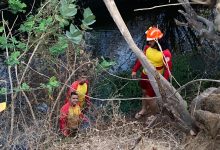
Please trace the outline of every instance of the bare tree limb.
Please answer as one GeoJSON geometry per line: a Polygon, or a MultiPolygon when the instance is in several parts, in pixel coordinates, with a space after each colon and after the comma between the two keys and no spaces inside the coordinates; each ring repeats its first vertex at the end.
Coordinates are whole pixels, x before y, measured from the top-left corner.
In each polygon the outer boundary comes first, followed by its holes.
{"type": "MultiPolygon", "coordinates": [[[[150,10],[164,7],[177,6],[184,4],[185,3],[175,3],[171,4],[167,4],[163,5],[155,6],[148,8],[133,9],[135,10],[133,11],[139,11],[150,10]]],[[[190,2],[190,4],[199,4],[195,2],[194,2],[190,2]]]]}
{"type": "MultiPolygon", "coordinates": [[[[194,29],[195,31],[199,33],[200,37],[205,38],[208,40],[217,44],[220,44],[220,36],[217,34],[218,28],[220,25],[220,20],[219,22],[217,18],[219,14],[218,12],[216,16],[215,22],[212,22],[205,18],[197,15],[196,13],[191,6],[188,0],[178,0],[179,3],[183,3],[182,6],[184,7],[185,11],[184,13],[182,10],[179,10],[180,13],[183,14],[187,21],[190,27],[194,29]],[[217,31],[214,30],[217,29],[217,31]]],[[[206,0],[207,1],[195,0],[193,1],[198,2],[205,4],[212,4],[213,2],[206,0]]],[[[217,6],[219,3],[216,4],[216,5],[217,6]]]]}
{"type": "MultiPolygon", "coordinates": [[[[13,86],[12,77],[11,70],[11,66],[8,66],[9,81],[10,85],[10,92],[12,92],[11,97],[12,101],[11,102],[11,122],[10,129],[9,140],[8,144],[10,144],[12,142],[12,138],[14,130],[13,131],[14,125],[14,112],[15,114],[14,110],[14,106],[13,91],[13,86]]],[[[4,19],[4,15],[2,11],[2,19],[4,31],[4,35],[6,39],[7,38],[6,35],[5,25],[6,23],[4,19]]],[[[9,56],[9,51],[7,46],[6,48],[6,57],[8,60],[9,56]]]]}
{"type": "Polygon", "coordinates": [[[176,19],[174,19],[175,23],[179,26],[181,26],[188,27],[188,23],[185,23],[180,21],[176,19]]]}

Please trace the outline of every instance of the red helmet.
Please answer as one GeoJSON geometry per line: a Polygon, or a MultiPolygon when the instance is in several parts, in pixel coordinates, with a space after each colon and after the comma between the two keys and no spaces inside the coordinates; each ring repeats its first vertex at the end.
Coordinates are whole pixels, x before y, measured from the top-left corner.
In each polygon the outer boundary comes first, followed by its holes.
{"type": "Polygon", "coordinates": [[[155,27],[151,27],[145,32],[146,36],[146,40],[149,41],[153,40],[160,39],[163,37],[163,33],[157,28],[155,27]]]}

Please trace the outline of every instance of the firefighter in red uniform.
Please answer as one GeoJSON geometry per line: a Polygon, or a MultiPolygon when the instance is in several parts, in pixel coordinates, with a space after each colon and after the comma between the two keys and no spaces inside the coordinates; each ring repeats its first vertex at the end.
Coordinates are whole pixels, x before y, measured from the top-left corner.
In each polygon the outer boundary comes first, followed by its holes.
{"type": "Polygon", "coordinates": [[[65,102],[67,102],[69,100],[70,94],[71,92],[76,91],[78,95],[79,101],[79,103],[80,107],[84,109],[84,108],[88,108],[91,104],[90,100],[88,96],[88,80],[86,75],[83,74],[86,74],[82,72],[79,76],[77,81],[73,82],[68,91],[67,94],[65,102]]]}
{"type": "MultiPolygon", "coordinates": [[[[148,45],[145,46],[144,50],[144,54],[146,57],[156,69],[159,73],[163,74],[163,76],[167,79],[169,79],[171,68],[172,68],[171,55],[170,51],[167,49],[162,52],[161,51],[160,52],[158,39],[160,39],[163,37],[163,33],[157,28],[155,27],[151,27],[145,32],[146,36],[146,40],[148,41],[148,45]]],[[[158,107],[155,99],[151,98],[153,99],[146,99],[142,100],[142,109],[135,116],[136,120],[140,118],[144,115],[148,113],[149,113],[153,115],[158,112],[158,107]]],[[[146,70],[143,69],[141,74],[141,78],[145,80],[141,80],[139,81],[139,85],[142,89],[143,97],[149,98],[151,97],[155,97],[155,93],[151,85],[149,80],[146,80],[148,78],[146,70]]],[[[136,72],[141,68],[141,64],[139,60],[136,60],[135,64],[132,70],[132,77],[135,78],[136,76],[136,72]]]]}
{"type": "Polygon", "coordinates": [[[70,98],[65,105],[61,108],[60,113],[60,121],[59,119],[60,129],[61,133],[66,137],[75,134],[80,128],[83,129],[88,128],[90,124],[89,125],[89,120],[81,111],[80,103],[78,98],[79,98],[77,93],[74,91],[70,93],[70,98]]]}

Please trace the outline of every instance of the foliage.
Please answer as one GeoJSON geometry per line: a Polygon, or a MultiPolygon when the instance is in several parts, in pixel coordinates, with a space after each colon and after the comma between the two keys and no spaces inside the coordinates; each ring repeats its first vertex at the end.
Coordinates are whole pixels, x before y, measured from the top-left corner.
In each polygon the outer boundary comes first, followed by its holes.
{"type": "MultiPolygon", "coordinates": [[[[181,86],[193,80],[203,78],[208,78],[208,77],[205,70],[209,68],[210,67],[206,65],[205,61],[201,55],[197,53],[189,53],[187,54],[175,56],[173,58],[173,66],[172,73],[175,78],[179,83],[181,86]]],[[[203,91],[206,87],[207,89],[206,83],[201,85],[198,84],[200,83],[195,83],[189,86],[188,86],[181,91],[181,95],[183,95],[184,99],[189,103],[190,103],[192,99],[198,91],[198,87],[200,86],[200,90],[203,91]]],[[[173,80],[173,83],[174,87],[179,88],[179,87],[173,80]]]]}
{"type": "MultiPolygon", "coordinates": [[[[0,48],[6,51],[7,57],[5,62],[13,71],[15,66],[18,68],[19,72],[15,72],[18,74],[18,82],[20,77],[27,72],[23,72],[26,66],[24,67],[23,63],[19,63],[22,61],[27,62],[31,61],[28,67],[32,67],[32,63],[35,58],[30,57],[35,49],[39,53],[32,56],[42,57],[41,58],[45,57],[46,59],[42,59],[45,65],[49,65],[45,72],[51,76],[52,76],[47,83],[38,83],[41,88],[47,89],[48,93],[51,95],[55,88],[59,87],[61,85],[54,73],[57,73],[57,70],[53,67],[56,66],[57,60],[60,61],[58,57],[52,57],[57,56],[65,57],[66,51],[70,43],[75,50],[82,49],[83,36],[87,29],[92,29],[90,26],[96,21],[94,16],[92,12],[89,8],[81,9],[84,11],[78,11],[79,8],[75,0],[55,0],[51,1],[46,1],[42,4],[37,13],[31,12],[20,26],[18,30],[11,29],[10,21],[5,20],[0,23],[0,48]],[[83,13],[83,18],[81,19],[82,25],[75,25],[74,19],[78,13],[83,13]],[[35,46],[39,44],[39,47],[35,46]],[[12,31],[14,32],[7,32],[12,31]]],[[[21,13],[25,13],[25,8],[28,6],[21,0],[8,0],[8,6],[11,12],[15,14],[21,13]]],[[[32,86],[33,86],[31,79],[30,81],[23,81],[21,85],[17,85],[13,83],[13,87],[14,91],[18,93],[22,90],[27,91],[33,90],[32,86]]],[[[42,68],[45,66],[38,66],[37,69],[42,68]]],[[[32,77],[25,77],[24,80],[32,77]]],[[[1,92],[4,93],[4,89],[1,89],[1,92]]]]}
{"type": "MultiPolygon", "coordinates": [[[[120,92],[121,96],[121,97],[125,98],[129,98],[142,97],[142,95],[140,87],[138,85],[138,81],[130,81],[119,79],[118,78],[115,82],[117,86],[117,89],[121,89],[117,92],[120,92]]],[[[138,99],[134,99],[136,100],[125,101],[121,101],[120,108],[120,110],[124,113],[128,114],[132,114],[137,111],[140,107],[141,101],[138,99]]],[[[128,72],[126,72],[118,74],[118,76],[126,78],[131,78],[131,75],[129,70],[128,72]]]]}
{"type": "Polygon", "coordinates": [[[46,32],[47,31],[47,27],[51,24],[53,20],[51,16],[46,17],[48,18],[41,18],[38,22],[37,21],[38,25],[36,28],[36,32],[46,32]]]}
{"type": "Polygon", "coordinates": [[[5,88],[1,88],[0,91],[0,95],[5,95],[7,93],[7,89],[5,88]]]}
{"type": "Polygon", "coordinates": [[[9,7],[11,10],[11,12],[15,14],[19,12],[25,12],[24,8],[28,7],[27,6],[27,5],[19,0],[9,0],[8,3],[9,3],[9,7]]]}
{"type": "Polygon", "coordinates": [[[76,2],[74,1],[61,0],[61,4],[60,11],[61,15],[65,18],[72,17],[76,15],[77,13],[77,11],[76,4],[72,2],[76,2]]]}
{"type": "Polygon", "coordinates": [[[31,90],[30,86],[26,83],[25,82],[21,84],[22,85],[16,88],[14,88],[15,93],[16,92],[25,91],[30,91],[31,90]]]}
{"type": "Polygon", "coordinates": [[[101,72],[103,69],[106,70],[111,69],[109,68],[116,64],[116,62],[111,60],[107,60],[102,56],[98,66],[97,67],[97,72],[101,72]]]}
{"type": "Polygon", "coordinates": [[[0,26],[0,32],[1,34],[4,30],[4,27],[0,26]]]}
{"type": "MultiPolygon", "coordinates": [[[[124,99],[129,98],[142,97],[142,95],[140,87],[138,85],[138,81],[126,81],[128,80],[118,78],[113,76],[109,76],[105,75],[106,76],[102,76],[98,83],[95,87],[97,88],[94,90],[98,92],[94,93],[99,96],[97,97],[108,98],[115,97],[124,99]]],[[[119,106],[120,111],[126,114],[132,114],[137,111],[140,107],[140,102],[137,98],[136,100],[132,100],[128,101],[128,100],[120,102],[120,108],[119,106]]],[[[125,78],[130,78],[130,72],[124,72],[116,75],[121,77],[125,78]]]]}
{"type": "Polygon", "coordinates": [[[33,17],[32,15],[28,17],[26,21],[22,24],[21,25],[19,29],[19,31],[24,32],[31,32],[34,28],[35,23],[34,19],[34,15],[33,17]]]}
{"type": "Polygon", "coordinates": [[[204,70],[206,69],[206,65],[201,55],[192,53],[190,55],[190,53],[186,55],[182,55],[176,56],[173,58],[173,70],[172,72],[174,76],[181,85],[182,85],[196,78],[200,78],[204,76],[204,70]]]}
{"type": "Polygon", "coordinates": [[[181,85],[188,82],[190,79],[189,75],[191,74],[192,68],[191,69],[190,65],[188,61],[189,61],[189,56],[176,56],[178,57],[174,57],[173,60],[173,67],[172,71],[173,75],[181,85]]]}
{"type": "Polygon", "coordinates": [[[82,20],[82,24],[83,23],[81,27],[84,29],[91,29],[89,26],[93,24],[95,21],[95,17],[92,12],[90,8],[86,8],[84,11],[83,15],[84,19],[82,20]]]}
{"type": "Polygon", "coordinates": [[[20,51],[14,51],[14,53],[13,51],[7,60],[6,63],[11,66],[13,66],[19,64],[19,62],[18,58],[20,55],[20,51]]]}
{"type": "Polygon", "coordinates": [[[53,55],[57,55],[62,54],[66,51],[65,50],[68,46],[67,39],[65,37],[61,36],[60,38],[59,36],[58,42],[48,49],[51,51],[49,52],[53,55]]]}
{"type": "Polygon", "coordinates": [[[8,46],[7,43],[7,39],[2,33],[2,36],[0,36],[0,48],[4,49],[8,46]]]}
{"type": "Polygon", "coordinates": [[[55,88],[59,86],[60,84],[57,80],[55,76],[54,76],[50,78],[48,83],[46,84],[41,83],[41,87],[44,88],[48,89],[49,94],[53,94],[52,93],[54,89],[55,88]]]}
{"type": "Polygon", "coordinates": [[[21,88],[21,90],[26,91],[30,90],[30,86],[26,83],[22,83],[21,88]]]}
{"type": "Polygon", "coordinates": [[[59,21],[60,26],[63,28],[68,25],[70,24],[69,19],[73,18],[77,13],[77,10],[76,6],[75,1],[69,0],[61,0],[61,5],[59,10],[60,14],[56,14],[55,17],[56,20],[59,21]]]}
{"type": "Polygon", "coordinates": [[[70,26],[70,31],[66,31],[66,35],[68,39],[71,39],[69,40],[76,44],[79,44],[81,42],[82,38],[82,33],[77,27],[72,24],[70,26]]]}
{"type": "Polygon", "coordinates": [[[114,61],[108,61],[103,57],[101,57],[102,61],[100,64],[102,68],[107,69],[112,66],[116,64],[114,61]]]}

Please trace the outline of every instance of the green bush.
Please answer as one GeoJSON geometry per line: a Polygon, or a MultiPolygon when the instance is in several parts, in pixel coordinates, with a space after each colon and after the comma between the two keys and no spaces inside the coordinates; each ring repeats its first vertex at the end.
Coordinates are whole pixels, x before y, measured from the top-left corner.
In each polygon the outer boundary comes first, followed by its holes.
{"type": "MultiPolygon", "coordinates": [[[[140,87],[138,85],[138,81],[131,81],[119,78],[112,76],[104,75],[103,78],[104,79],[99,81],[102,81],[98,83],[96,90],[99,92],[95,94],[99,96],[97,97],[108,98],[113,98],[111,97],[120,98],[124,98],[122,99],[130,98],[141,97],[142,94],[141,93],[140,87]]],[[[124,100],[120,101],[120,109],[123,113],[128,114],[133,113],[131,112],[135,111],[140,108],[140,102],[137,98],[137,100],[124,100]]],[[[125,78],[131,78],[131,72],[124,72],[116,75],[125,78]]]]}

